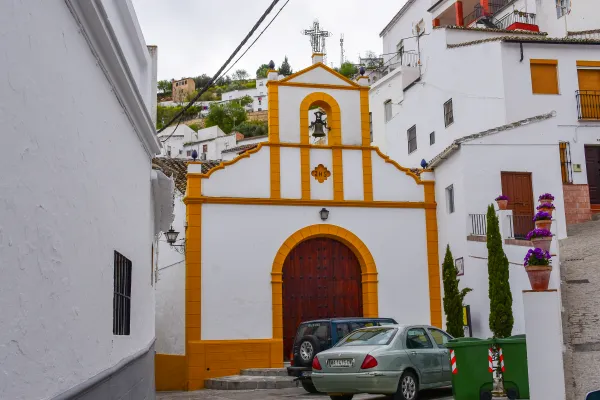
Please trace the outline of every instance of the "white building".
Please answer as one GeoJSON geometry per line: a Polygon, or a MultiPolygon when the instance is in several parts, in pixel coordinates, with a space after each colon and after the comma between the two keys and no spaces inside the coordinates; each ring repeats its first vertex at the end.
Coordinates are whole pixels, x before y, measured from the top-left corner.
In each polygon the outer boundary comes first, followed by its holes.
{"type": "MultiPolygon", "coordinates": [[[[512,225],[506,233],[505,251],[511,263],[511,286],[514,298],[515,334],[524,332],[521,290],[529,285],[521,264],[530,243],[520,240],[533,226],[531,221],[538,195],[547,192],[554,194],[556,210],[553,229],[559,239],[566,237],[566,225],[588,220],[595,205],[600,206],[600,172],[597,167],[600,146],[600,42],[588,32],[600,28],[600,14],[589,11],[597,4],[592,1],[573,2],[569,13],[563,13],[550,2],[505,2],[495,9],[488,2],[444,1],[415,0],[408,2],[381,33],[387,68],[369,90],[374,142],[393,159],[408,167],[419,167],[423,160],[435,171],[438,214],[440,257],[449,243],[455,258],[464,260],[465,275],[460,282],[475,289],[466,299],[472,310],[475,336],[488,336],[487,267],[485,243],[472,241],[483,235],[481,221],[488,205],[502,192],[512,198],[509,205],[512,225]],[[474,18],[470,13],[487,8],[491,17],[474,18]],[[483,28],[490,21],[502,29],[483,28]]],[[[554,268],[552,287],[559,287],[559,270],[554,268]]]]}
{"type": "Polygon", "coordinates": [[[222,152],[227,149],[236,147],[237,140],[243,138],[243,135],[239,134],[225,134],[217,125],[199,130],[195,136],[195,139],[185,143],[184,146],[184,151],[186,158],[190,159],[192,155],[192,151],[197,150],[199,161],[211,161],[222,160],[222,152]]]}
{"type": "Polygon", "coordinates": [[[253,103],[247,106],[248,111],[256,112],[261,111],[266,111],[268,104],[268,96],[266,84],[268,80],[266,79],[257,79],[255,88],[231,91],[222,93],[222,102],[236,100],[248,96],[253,97],[253,103]]]}
{"type": "Polygon", "coordinates": [[[188,127],[187,125],[180,123],[179,125],[175,124],[168,127],[158,135],[158,137],[162,145],[161,151],[161,155],[165,157],[187,159],[191,158],[191,154],[187,154],[185,147],[186,144],[199,140],[199,133],[188,127]]]}
{"type": "Polygon", "coordinates": [[[0,66],[0,119],[3,123],[3,144],[8,150],[0,161],[3,173],[0,186],[0,264],[4,275],[0,285],[0,398],[14,400],[53,399],[154,399],[154,276],[152,243],[155,234],[168,227],[172,217],[172,181],[151,168],[151,158],[160,152],[153,119],[156,111],[156,47],[147,48],[131,2],[99,0],[93,2],[63,1],[6,3],[2,5],[0,47],[4,58],[0,66]]]}
{"type": "Polygon", "coordinates": [[[230,161],[234,159],[241,154],[255,147],[260,143],[268,141],[268,135],[260,136],[244,138],[237,141],[237,145],[235,147],[226,149],[221,152],[223,161],[230,161]]]}

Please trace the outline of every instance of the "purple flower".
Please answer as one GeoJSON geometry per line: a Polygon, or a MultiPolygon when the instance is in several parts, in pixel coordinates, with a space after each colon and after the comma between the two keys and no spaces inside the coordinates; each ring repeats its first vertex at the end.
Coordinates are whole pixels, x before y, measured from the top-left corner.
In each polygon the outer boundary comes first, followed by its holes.
{"type": "Polygon", "coordinates": [[[536,238],[541,238],[552,237],[552,234],[549,230],[545,229],[534,229],[527,234],[526,239],[529,240],[536,238]]]}
{"type": "Polygon", "coordinates": [[[550,264],[551,256],[548,251],[545,251],[539,248],[530,249],[524,259],[524,266],[546,266],[550,264]]]}
{"type": "Polygon", "coordinates": [[[553,201],[555,199],[554,196],[549,193],[545,193],[541,195],[540,195],[538,199],[539,200],[548,200],[553,201]]]}
{"type": "Polygon", "coordinates": [[[533,221],[549,220],[553,219],[552,218],[549,213],[542,211],[540,211],[534,216],[533,221]]]}
{"type": "Polygon", "coordinates": [[[555,209],[555,206],[551,203],[543,203],[536,207],[537,210],[544,209],[542,208],[549,209],[555,209]]]}
{"type": "Polygon", "coordinates": [[[509,200],[508,196],[502,195],[498,196],[495,200],[496,201],[505,200],[509,200]]]}

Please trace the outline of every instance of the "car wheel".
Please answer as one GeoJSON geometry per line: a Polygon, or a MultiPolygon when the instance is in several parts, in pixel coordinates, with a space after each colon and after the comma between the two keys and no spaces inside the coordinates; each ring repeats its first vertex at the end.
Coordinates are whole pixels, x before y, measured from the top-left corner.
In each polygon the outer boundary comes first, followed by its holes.
{"type": "Polygon", "coordinates": [[[312,382],[313,381],[307,380],[302,380],[301,383],[303,388],[309,393],[319,393],[318,391],[312,382]]]}
{"type": "Polygon", "coordinates": [[[351,394],[347,395],[331,395],[330,398],[332,400],[351,400],[353,399],[353,395],[351,394]]]}
{"type": "Polygon", "coordinates": [[[306,336],[301,339],[299,344],[299,348],[298,352],[299,356],[299,363],[303,366],[311,366],[314,356],[320,351],[319,340],[314,336],[306,336]]]}
{"type": "Polygon", "coordinates": [[[418,398],[419,387],[418,386],[418,379],[414,373],[410,371],[405,371],[402,375],[400,379],[397,391],[393,398],[395,400],[417,400],[418,398]]]}

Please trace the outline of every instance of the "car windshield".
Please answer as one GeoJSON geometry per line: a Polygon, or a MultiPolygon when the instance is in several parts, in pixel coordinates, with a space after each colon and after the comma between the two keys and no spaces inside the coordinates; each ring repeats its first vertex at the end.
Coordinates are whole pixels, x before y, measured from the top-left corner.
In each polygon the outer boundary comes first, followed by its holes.
{"type": "Polygon", "coordinates": [[[379,328],[363,329],[355,331],[349,335],[335,347],[350,346],[377,345],[388,345],[392,340],[397,332],[397,328],[390,328],[383,327],[379,328]]]}

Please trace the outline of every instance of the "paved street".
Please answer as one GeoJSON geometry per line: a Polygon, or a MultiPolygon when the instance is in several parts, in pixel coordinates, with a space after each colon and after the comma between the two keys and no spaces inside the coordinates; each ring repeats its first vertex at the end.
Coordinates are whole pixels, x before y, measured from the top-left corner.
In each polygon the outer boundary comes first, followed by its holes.
{"type": "MultiPolygon", "coordinates": [[[[194,392],[171,392],[157,393],[157,400],[243,400],[289,400],[293,399],[304,400],[324,400],[329,398],[324,395],[309,394],[301,388],[294,388],[292,389],[268,390],[238,391],[230,391],[206,390],[194,392]]],[[[420,400],[452,400],[452,394],[450,389],[444,390],[425,391],[421,393],[420,400]]],[[[385,396],[367,395],[356,395],[353,400],[382,400],[387,398],[385,396]]]]}

